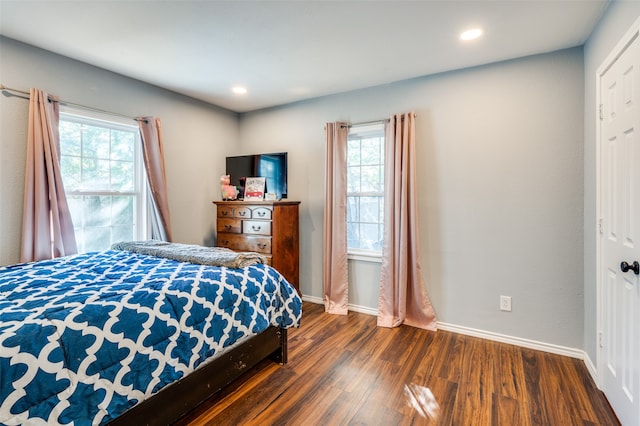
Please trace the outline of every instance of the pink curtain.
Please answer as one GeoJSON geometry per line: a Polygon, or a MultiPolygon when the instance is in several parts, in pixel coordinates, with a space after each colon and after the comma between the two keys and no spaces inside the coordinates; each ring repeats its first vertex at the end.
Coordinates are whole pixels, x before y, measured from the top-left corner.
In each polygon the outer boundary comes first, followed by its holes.
{"type": "Polygon", "coordinates": [[[325,128],[326,138],[325,167],[325,196],[323,242],[323,279],[325,311],[332,314],[346,315],[348,311],[348,279],[346,213],[347,193],[347,148],[348,126],[344,123],[327,123],[325,128]]]}
{"type": "Polygon", "coordinates": [[[378,326],[395,327],[404,324],[430,330],[436,330],[435,314],[425,288],[420,263],[418,232],[415,152],[415,114],[410,113],[394,115],[385,125],[385,162],[385,204],[384,211],[385,223],[378,312],[378,326]]]}
{"type": "Polygon", "coordinates": [[[152,238],[164,241],[172,241],[172,233],[170,223],[170,216],[167,191],[167,183],[165,167],[163,141],[161,119],[152,117],[143,117],[137,119],[142,136],[143,154],[152,201],[152,238]]]}
{"type": "Polygon", "coordinates": [[[56,99],[49,100],[48,94],[44,91],[31,88],[30,96],[26,167],[21,252],[21,262],[28,262],[75,254],[77,250],[73,225],[63,186],[59,163],[59,136],[58,132],[59,114],[59,105],[56,99]]]}

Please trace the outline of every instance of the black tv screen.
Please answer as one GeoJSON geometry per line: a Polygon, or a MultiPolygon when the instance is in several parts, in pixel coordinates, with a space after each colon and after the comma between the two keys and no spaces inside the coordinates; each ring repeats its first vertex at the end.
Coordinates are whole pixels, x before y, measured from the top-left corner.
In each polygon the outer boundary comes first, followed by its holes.
{"type": "Polygon", "coordinates": [[[232,156],[226,158],[226,174],[230,175],[231,184],[239,188],[239,198],[244,198],[244,182],[247,177],[266,177],[266,183],[265,193],[275,193],[277,199],[287,198],[287,152],[273,153],[252,155],[232,156]]]}

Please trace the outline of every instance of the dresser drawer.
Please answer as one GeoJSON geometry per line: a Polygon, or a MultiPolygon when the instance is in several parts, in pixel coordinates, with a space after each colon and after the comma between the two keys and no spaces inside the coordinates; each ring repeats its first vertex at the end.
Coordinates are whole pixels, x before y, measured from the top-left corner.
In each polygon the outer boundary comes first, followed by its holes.
{"type": "Polygon", "coordinates": [[[244,220],[242,223],[242,232],[246,234],[261,235],[271,235],[271,222],[269,221],[248,220],[244,220]]]}
{"type": "Polygon", "coordinates": [[[238,219],[226,218],[220,218],[217,222],[217,230],[220,234],[220,232],[233,233],[240,234],[242,231],[242,221],[238,219]]]}
{"type": "Polygon", "coordinates": [[[271,254],[271,237],[252,236],[223,233],[219,233],[218,238],[217,245],[237,251],[249,251],[268,254],[271,254]]]}
{"type": "Polygon", "coordinates": [[[264,207],[253,208],[251,217],[254,219],[258,219],[271,220],[272,218],[272,211],[270,208],[264,207]]]}
{"type": "Polygon", "coordinates": [[[234,217],[236,218],[247,219],[251,218],[251,213],[252,215],[251,209],[248,207],[236,207],[234,210],[234,217]]]}
{"type": "Polygon", "coordinates": [[[217,209],[217,216],[221,218],[232,218],[233,216],[233,207],[229,206],[218,206],[217,209]]]}
{"type": "MultiPolygon", "coordinates": [[[[236,206],[218,206],[217,211],[217,216],[221,218],[231,218],[248,219],[252,217],[252,211],[250,207],[236,206]]],[[[262,216],[266,216],[264,213],[262,216]]]]}

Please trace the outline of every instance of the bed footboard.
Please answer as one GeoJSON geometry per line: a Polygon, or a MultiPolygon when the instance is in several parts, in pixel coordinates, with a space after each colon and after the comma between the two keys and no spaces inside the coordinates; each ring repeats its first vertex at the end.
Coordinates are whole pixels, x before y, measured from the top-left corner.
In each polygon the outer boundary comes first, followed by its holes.
{"type": "Polygon", "coordinates": [[[286,364],[288,355],[287,330],[274,327],[270,327],[262,333],[253,337],[180,380],[166,387],[151,398],[137,405],[109,423],[109,425],[166,425],[174,422],[220,391],[234,380],[264,359],[269,358],[281,364],[286,364]]]}

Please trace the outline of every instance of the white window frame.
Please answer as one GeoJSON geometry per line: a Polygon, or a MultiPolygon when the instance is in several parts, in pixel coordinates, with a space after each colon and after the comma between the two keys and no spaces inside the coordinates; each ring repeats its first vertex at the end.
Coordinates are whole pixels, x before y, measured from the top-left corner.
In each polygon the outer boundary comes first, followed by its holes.
{"type": "Polygon", "coordinates": [[[106,127],[112,130],[129,131],[135,134],[134,159],[134,191],[88,190],[81,190],[65,191],[65,195],[72,196],[81,195],[100,196],[134,195],[135,199],[134,239],[143,240],[150,238],[151,230],[149,191],[142,151],[142,145],[139,127],[131,123],[132,119],[128,119],[123,117],[61,105],[60,112],[60,121],[68,121],[90,125],[106,127]]]}
{"type": "MultiPolygon", "coordinates": [[[[381,263],[382,259],[382,250],[369,250],[357,248],[353,248],[347,247],[347,259],[366,262],[381,263]]],[[[384,157],[384,135],[384,122],[371,123],[360,125],[354,125],[349,128],[349,134],[351,135],[352,130],[359,134],[374,133],[381,133],[383,138],[383,144],[382,149],[383,161],[387,161],[384,157]]],[[[357,194],[362,197],[371,196],[382,196],[384,200],[384,186],[382,192],[364,192],[348,193],[347,197],[357,194]]],[[[383,168],[383,178],[384,176],[384,166],[383,168]]],[[[350,167],[348,163],[346,167],[350,167]]],[[[381,208],[384,208],[384,204],[381,208]]]]}

